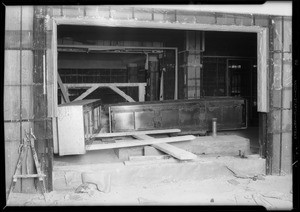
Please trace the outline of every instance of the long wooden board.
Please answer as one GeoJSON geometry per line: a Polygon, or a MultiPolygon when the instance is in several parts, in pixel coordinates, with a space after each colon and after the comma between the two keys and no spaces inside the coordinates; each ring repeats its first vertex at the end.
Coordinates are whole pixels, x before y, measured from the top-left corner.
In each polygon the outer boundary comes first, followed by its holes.
{"type": "MultiPolygon", "coordinates": [[[[166,143],[159,143],[150,145],[160,150],[169,154],[178,159],[183,160],[192,160],[197,158],[197,155],[196,155],[192,153],[179,148],[166,143]]],[[[153,137],[151,137],[147,135],[134,135],[132,136],[138,139],[148,140],[153,137]]],[[[194,135],[193,137],[195,138],[194,135]]]]}
{"type": "Polygon", "coordinates": [[[107,133],[100,133],[94,136],[94,137],[99,138],[116,137],[126,136],[139,135],[156,134],[161,134],[178,133],[182,131],[179,129],[165,129],[163,130],[157,130],[139,131],[125,132],[107,133]]]}
{"type": "Polygon", "coordinates": [[[121,142],[117,143],[103,144],[96,144],[86,145],[86,149],[87,151],[94,150],[113,149],[116,148],[120,148],[138,146],[150,145],[162,143],[174,142],[187,141],[195,139],[195,136],[189,135],[186,136],[173,137],[161,138],[156,139],[154,138],[149,136],[149,139],[144,140],[125,140],[121,142]]]}

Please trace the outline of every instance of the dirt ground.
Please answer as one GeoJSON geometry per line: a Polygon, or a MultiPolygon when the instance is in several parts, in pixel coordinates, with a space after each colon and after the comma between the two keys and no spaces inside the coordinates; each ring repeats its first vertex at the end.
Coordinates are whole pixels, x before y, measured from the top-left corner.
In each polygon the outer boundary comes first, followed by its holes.
{"type": "Polygon", "coordinates": [[[185,181],[177,181],[170,179],[162,181],[158,183],[145,185],[135,186],[129,184],[125,186],[112,188],[110,192],[106,193],[98,191],[94,185],[90,184],[85,190],[81,190],[82,193],[76,193],[75,190],[55,191],[46,194],[46,202],[42,194],[30,194],[12,193],[7,203],[8,206],[71,206],[78,205],[82,206],[91,205],[95,206],[102,205],[204,205],[208,206],[217,205],[261,205],[270,210],[289,210],[293,208],[292,177],[290,174],[285,176],[265,176],[258,180],[237,178],[233,176],[227,176],[197,181],[183,180],[185,181]]]}

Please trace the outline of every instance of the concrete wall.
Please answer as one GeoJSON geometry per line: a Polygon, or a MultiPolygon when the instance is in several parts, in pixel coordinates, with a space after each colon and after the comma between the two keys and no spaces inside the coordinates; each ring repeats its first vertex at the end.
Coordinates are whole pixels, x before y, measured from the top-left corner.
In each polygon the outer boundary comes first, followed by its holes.
{"type": "MultiPolygon", "coordinates": [[[[219,26],[257,26],[270,28],[270,61],[269,65],[270,73],[270,105],[271,111],[267,114],[268,142],[268,166],[272,174],[291,171],[292,119],[291,97],[292,91],[291,75],[292,70],[291,57],[291,18],[276,17],[248,14],[227,14],[223,13],[173,10],[164,9],[138,8],[127,6],[50,6],[46,7],[40,6],[35,7],[29,6],[6,6],[5,38],[4,109],[6,184],[8,190],[18,157],[17,147],[24,136],[24,129],[28,130],[32,127],[38,139],[36,147],[43,171],[47,174],[46,182],[47,188],[51,191],[52,175],[52,139],[56,139],[52,132],[53,119],[56,115],[55,103],[56,99],[54,76],[56,68],[52,61],[56,60],[52,52],[53,48],[52,32],[53,28],[51,24],[52,18],[76,19],[77,22],[87,19],[95,21],[104,20],[108,23],[112,21],[125,20],[130,20],[133,24],[140,21],[146,21],[163,26],[181,25],[192,24],[197,28],[197,24],[205,24],[219,26]],[[46,72],[43,71],[43,53],[46,49],[46,72]],[[43,81],[45,73],[47,74],[46,83],[46,93],[43,92],[45,81],[43,81]]],[[[34,192],[33,182],[29,180],[27,187],[25,182],[17,185],[17,191],[34,192]]]]}

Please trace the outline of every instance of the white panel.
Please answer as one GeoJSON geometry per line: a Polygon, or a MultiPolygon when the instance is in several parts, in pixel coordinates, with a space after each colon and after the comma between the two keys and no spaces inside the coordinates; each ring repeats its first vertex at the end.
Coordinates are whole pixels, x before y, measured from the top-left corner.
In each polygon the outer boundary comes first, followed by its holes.
{"type": "Polygon", "coordinates": [[[83,115],[83,106],[79,105],[73,106],[75,105],[70,105],[66,106],[62,106],[58,107],[58,141],[59,155],[67,155],[84,154],[85,152],[84,126],[83,115]]]}

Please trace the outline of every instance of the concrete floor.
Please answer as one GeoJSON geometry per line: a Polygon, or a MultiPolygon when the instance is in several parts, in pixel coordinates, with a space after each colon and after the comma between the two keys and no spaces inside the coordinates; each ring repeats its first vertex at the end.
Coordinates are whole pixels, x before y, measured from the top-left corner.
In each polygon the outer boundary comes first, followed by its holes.
{"type": "MultiPolygon", "coordinates": [[[[114,150],[99,150],[97,151],[91,151],[83,155],[58,156],[56,154],[54,157],[54,166],[75,165],[91,164],[95,164],[113,162],[120,162],[125,161],[120,159],[119,159],[115,153],[114,150]]],[[[254,154],[258,154],[259,150],[258,133],[258,127],[247,127],[249,128],[243,130],[229,131],[218,132],[218,135],[237,135],[246,138],[250,139],[250,143],[251,153],[254,154]]]]}

